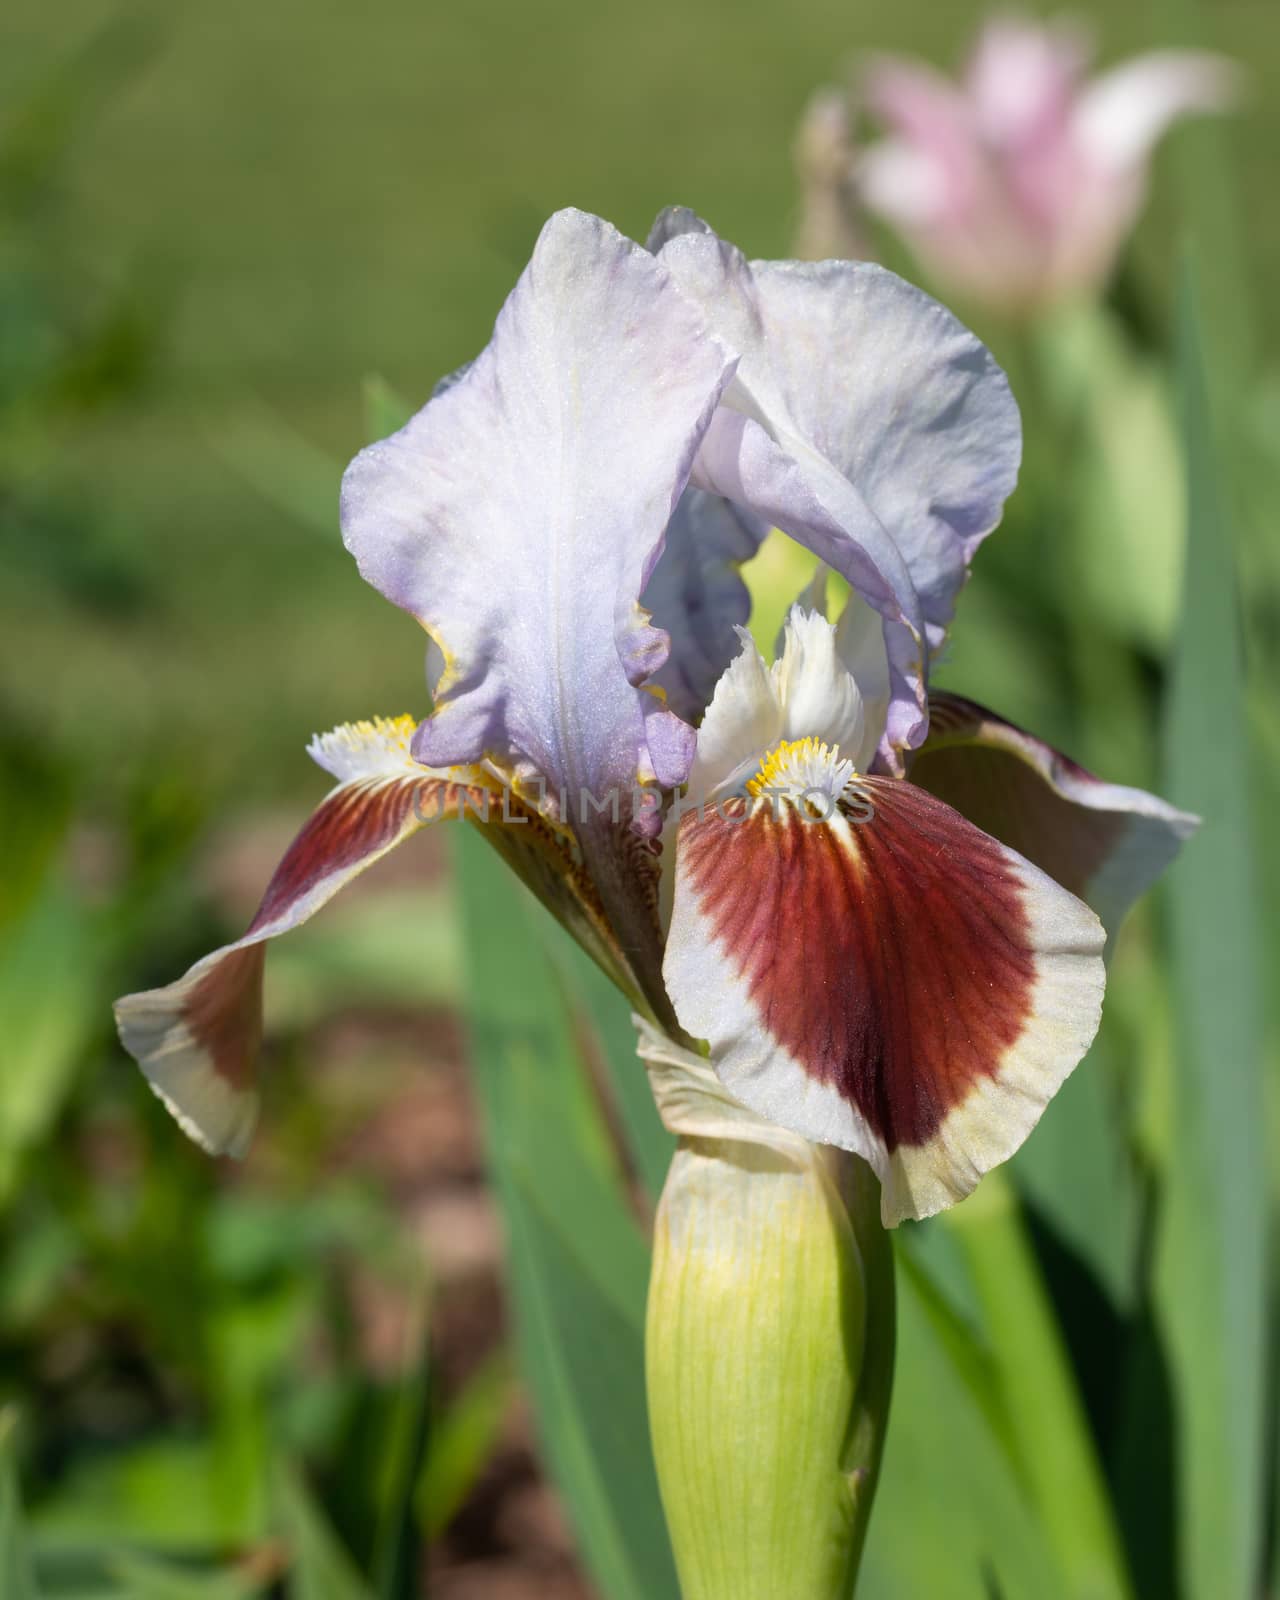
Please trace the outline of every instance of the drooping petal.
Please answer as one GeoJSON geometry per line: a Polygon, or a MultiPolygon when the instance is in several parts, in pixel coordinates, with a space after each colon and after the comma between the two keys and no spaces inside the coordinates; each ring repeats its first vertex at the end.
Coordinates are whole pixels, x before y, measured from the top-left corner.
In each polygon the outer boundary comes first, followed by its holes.
{"type": "Polygon", "coordinates": [[[1090,910],[1033,866],[914,785],[873,777],[857,781],[852,801],[828,821],[807,820],[797,806],[739,802],[687,815],[680,824],[672,917],[664,971],[677,1016],[687,1033],[709,1041],[711,1064],[732,1094],[756,1112],[807,1138],[857,1151],[882,1179],[884,1222],[929,1215],[967,1195],[983,1173],[1016,1151],[1097,1031],[1104,978],[1102,928],[1090,910]]]}
{"type": "Polygon", "coordinates": [[[125,996],[114,1005],[121,1040],[184,1130],[213,1153],[245,1154],[257,1117],[256,1063],[262,1036],[262,991],[265,942],[309,919],[347,883],[427,823],[489,802],[488,781],[480,771],[434,772],[415,764],[408,751],[416,720],[404,717],[343,726],[315,740],[309,753],[339,780],[285,852],[245,936],[199,960],[182,978],[164,988],[125,996]]]}
{"type": "Polygon", "coordinates": [[[1130,907],[1164,871],[1200,821],[1142,790],[1106,783],[1022,729],[962,697],[936,692],[931,698],[930,738],[912,760],[909,778],[950,805],[976,825],[1022,855],[1093,907],[1110,933],[1114,932],[1130,907]]]}
{"type": "Polygon", "coordinates": [[[717,682],[738,649],[738,628],[748,623],[751,596],[740,574],[740,565],[755,555],[769,527],[717,496],[692,488],[686,490],[667,530],[664,549],[641,598],[654,623],[670,637],[670,654],[649,683],[665,692],[670,709],[687,722],[695,724],[702,718],[717,682]]]}
{"type": "Polygon", "coordinates": [[[1021,424],[1005,377],[987,351],[945,308],[874,263],[749,262],[690,214],[677,211],[661,217],[650,242],[686,293],[703,308],[713,328],[742,359],[697,460],[695,479],[788,531],[843,575],[883,617],[894,686],[890,739],[910,744],[923,726],[914,692],[924,671],[919,640],[941,641],[973,552],[998,520],[1017,475],[1021,424]]]}
{"type": "Polygon", "coordinates": [[[574,797],[580,787],[628,786],[645,759],[647,699],[636,687],[666,660],[667,642],[638,606],[703,431],[733,364],[652,257],[597,218],[566,210],[549,220],[484,353],[397,434],[359,454],[344,478],[342,516],[345,540],[368,581],[423,622],[442,648],[447,664],[435,714],[420,732],[416,753],[434,766],[473,761],[485,753],[574,797]]]}

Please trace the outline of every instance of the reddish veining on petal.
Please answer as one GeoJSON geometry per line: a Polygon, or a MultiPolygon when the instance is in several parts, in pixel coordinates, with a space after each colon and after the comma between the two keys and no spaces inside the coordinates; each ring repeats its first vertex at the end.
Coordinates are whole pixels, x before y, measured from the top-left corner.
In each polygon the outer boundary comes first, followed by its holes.
{"type": "MultiPolygon", "coordinates": [[[[304,903],[309,895],[333,877],[351,877],[364,863],[395,842],[417,819],[427,821],[457,808],[464,792],[472,806],[481,802],[484,793],[438,779],[373,780],[339,789],[321,803],[291,844],[272,878],[246,937],[278,932],[308,915],[304,903]]],[[[181,999],[181,1018],[195,1042],[205,1051],[217,1075],[239,1088],[249,1086],[261,1041],[264,944],[258,943],[231,950],[204,973],[181,999]]]]}
{"type": "Polygon", "coordinates": [[[252,934],[287,916],[293,907],[324,880],[348,871],[393,843],[413,819],[415,808],[421,821],[435,821],[456,810],[464,794],[470,807],[481,806],[487,798],[485,792],[437,779],[375,779],[341,788],[322,802],[295,838],[276,869],[248,932],[252,934]]]}
{"type": "Polygon", "coordinates": [[[1036,968],[1023,892],[1002,848],[932,796],[898,779],[865,779],[859,787],[874,807],[873,819],[841,826],[802,821],[792,808],[738,803],[738,815],[690,814],[681,827],[681,865],[722,948],[742,974],[764,1027],[809,1074],[843,1093],[889,1148],[925,1143],[978,1079],[994,1074],[1029,1017],[1036,968]]]}
{"type": "Polygon", "coordinates": [[[191,1035],[207,1053],[215,1071],[238,1088],[247,1087],[252,1078],[252,1067],[261,1043],[264,947],[260,944],[232,951],[199,979],[183,1002],[183,1018],[191,1035]]]}
{"type": "Polygon", "coordinates": [[[1028,859],[1070,891],[1083,897],[1096,874],[1119,845],[1130,819],[1123,813],[1094,810],[1065,797],[1051,786],[1052,775],[1088,784],[1098,780],[1076,763],[959,696],[939,696],[931,705],[930,740],[911,760],[910,779],[940,798],[977,826],[1028,859]],[[1024,742],[1028,756],[1035,752],[1049,766],[1043,772],[1009,746],[1024,742]]]}

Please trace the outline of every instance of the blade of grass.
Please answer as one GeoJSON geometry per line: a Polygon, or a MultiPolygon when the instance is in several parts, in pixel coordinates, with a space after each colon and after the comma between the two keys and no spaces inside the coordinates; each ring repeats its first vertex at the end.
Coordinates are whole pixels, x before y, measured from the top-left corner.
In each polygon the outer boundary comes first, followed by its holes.
{"type": "Polygon", "coordinates": [[[633,1222],[608,1134],[578,1058],[568,1007],[546,949],[560,936],[473,829],[451,830],[459,883],[468,978],[466,1009],[476,1087],[486,1126],[491,1178],[506,1223],[511,1291],[522,1372],[532,1392],[542,1447],[573,1522],[586,1563],[609,1600],[658,1600],[678,1593],[652,1462],[644,1400],[643,1333],[648,1254],[633,1222]]]}
{"type": "Polygon", "coordinates": [[[1184,270],[1178,316],[1178,366],[1188,503],[1185,600],[1167,717],[1168,791],[1174,803],[1203,815],[1203,828],[1169,878],[1168,893],[1177,1028],[1175,1112],[1165,1220],[1157,1259],[1157,1308],[1169,1346],[1179,1420],[1180,1534],[1184,1590],[1191,1600],[1241,1600],[1258,1592],[1263,1462],[1266,1196],[1257,919],[1249,810],[1249,771],[1232,543],[1218,473],[1202,355],[1196,282],[1190,265],[1184,270]]]}

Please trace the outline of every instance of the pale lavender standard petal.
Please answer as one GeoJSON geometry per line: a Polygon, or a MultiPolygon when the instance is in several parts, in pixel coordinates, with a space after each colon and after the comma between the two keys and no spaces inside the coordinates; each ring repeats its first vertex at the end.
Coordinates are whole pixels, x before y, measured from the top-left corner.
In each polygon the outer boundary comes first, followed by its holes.
{"type": "Polygon", "coordinates": [[[703,307],[713,328],[742,359],[694,467],[694,479],[793,535],[849,581],[882,616],[893,683],[885,753],[916,744],[926,728],[923,695],[928,650],[940,643],[977,545],[996,524],[1016,480],[1021,448],[1019,415],[1004,375],[983,345],[937,302],[873,263],[748,262],[689,212],[671,211],[659,219],[650,241],[687,295],[703,307]]]}
{"type": "Polygon", "coordinates": [[[983,538],[997,525],[1017,479],[1021,455],[1021,418],[1006,377],[986,347],[938,302],[877,264],[835,261],[822,263],[755,263],[754,272],[771,348],[775,378],[795,425],[861,492],[905,560],[934,644],[949,625],[970,562],[983,538]]]}
{"type": "Polygon", "coordinates": [[[359,454],[345,474],[342,499],[343,536],[367,580],[424,624],[444,655],[434,714],[420,729],[414,752],[432,766],[448,766],[488,756],[577,805],[580,792],[629,791],[639,772],[678,782],[692,750],[692,734],[638,686],[664,665],[669,642],[638,606],[701,438],[734,364],[659,263],[600,219],[566,210],[545,225],[530,263],[500,315],[489,347],[397,434],[359,454]]]}

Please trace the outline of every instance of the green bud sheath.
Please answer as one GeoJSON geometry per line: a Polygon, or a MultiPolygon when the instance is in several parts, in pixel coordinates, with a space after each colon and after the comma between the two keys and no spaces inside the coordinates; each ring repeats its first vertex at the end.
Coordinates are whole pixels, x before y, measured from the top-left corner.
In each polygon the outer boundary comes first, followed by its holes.
{"type": "Polygon", "coordinates": [[[817,1147],[760,1121],[725,1095],[704,1062],[644,1033],[641,1045],[665,1119],[682,1134],[656,1218],[646,1348],[650,1423],[661,1492],[685,1600],[843,1600],[852,1593],[883,1435],[892,1347],[892,1275],[881,1270],[889,1246],[879,1226],[877,1185],[864,1164],[843,1152],[817,1147]],[[869,1308],[867,1260],[880,1304],[869,1308]]]}

